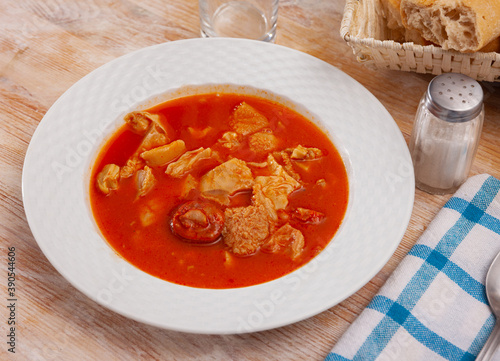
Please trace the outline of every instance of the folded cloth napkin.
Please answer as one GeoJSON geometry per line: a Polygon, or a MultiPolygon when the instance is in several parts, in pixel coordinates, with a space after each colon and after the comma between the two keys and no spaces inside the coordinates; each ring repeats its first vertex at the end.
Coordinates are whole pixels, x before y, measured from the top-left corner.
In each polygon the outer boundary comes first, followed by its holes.
{"type": "Polygon", "coordinates": [[[484,283],[489,266],[500,249],[500,180],[488,175],[479,175],[470,178],[444,206],[370,303],[340,339],[326,358],[327,361],[367,360],[400,360],[404,361],[421,360],[474,360],[494,327],[495,319],[488,305],[484,283]]]}

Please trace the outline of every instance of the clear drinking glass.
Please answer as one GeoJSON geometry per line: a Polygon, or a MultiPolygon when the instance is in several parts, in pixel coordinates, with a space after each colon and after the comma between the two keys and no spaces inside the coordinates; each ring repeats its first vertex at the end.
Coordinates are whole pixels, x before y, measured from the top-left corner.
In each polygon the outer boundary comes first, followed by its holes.
{"type": "Polygon", "coordinates": [[[409,147],[414,166],[416,186],[420,189],[432,194],[446,194],[455,192],[458,188],[467,178],[477,150],[484,118],[483,95],[482,89],[478,82],[462,74],[448,73],[434,78],[429,85],[427,91],[421,99],[414,123],[409,147]]]}
{"type": "Polygon", "coordinates": [[[201,31],[202,37],[226,37],[245,38],[270,42],[274,42],[276,35],[276,31],[279,0],[199,0],[199,8],[201,31]]]}

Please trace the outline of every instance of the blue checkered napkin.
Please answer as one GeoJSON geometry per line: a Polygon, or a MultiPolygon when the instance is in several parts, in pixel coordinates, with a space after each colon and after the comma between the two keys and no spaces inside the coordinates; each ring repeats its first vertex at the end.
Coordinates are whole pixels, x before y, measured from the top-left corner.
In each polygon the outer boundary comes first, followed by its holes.
{"type": "Polygon", "coordinates": [[[494,257],[500,250],[500,181],[488,175],[479,175],[469,179],[445,205],[371,302],[344,334],[327,357],[326,361],[364,360],[401,360],[405,361],[420,360],[474,360],[493,328],[495,321],[487,302],[484,284],[487,271],[494,257]]]}

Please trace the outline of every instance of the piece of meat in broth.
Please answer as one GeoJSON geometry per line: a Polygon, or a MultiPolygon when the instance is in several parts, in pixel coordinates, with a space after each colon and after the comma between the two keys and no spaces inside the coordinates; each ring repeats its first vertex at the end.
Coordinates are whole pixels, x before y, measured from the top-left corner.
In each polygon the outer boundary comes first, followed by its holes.
{"type": "Polygon", "coordinates": [[[181,196],[182,198],[186,198],[192,190],[197,189],[199,182],[197,179],[190,174],[188,174],[184,180],[182,184],[181,191],[181,196]]]}
{"type": "Polygon", "coordinates": [[[265,195],[262,190],[262,184],[254,184],[253,189],[252,201],[252,205],[258,206],[265,210],[268,218],[273,223],[278,221],[278,214],[274,204],[272,200],[265,195]]]}
{"type": "Polygon", "coordinates": [[[256,110],[256,109],[245,102],[243,102],[237,106],[231,115],[229,122],[232,129],[236,132],[243,135],[248,135],[258,131],[269,126],[269,122],[267,118],[256,110]]]}
{"type": "Polygon", "coordinates": [[[278,148],[279,142],[277,137],[270,131],[260,131],[249,136],[248,141],[250,149],[256,153],[260,155],[268,153],[278,148]]]}
{"type": "Polygon", "coordinates": [[[266,197],[270,199],[273,203],[275,209],[285,209],[288,204],[288,197],[292,192],[298,188],[296,185],[297,182],[294,180],[295,184],[288,181],[284,177],[278,176],[257,176],[255,179],[256,184],[258,184],[262,187],[262,191],[266,197]]]}
{"type": "Polygon", "coordinates": [[[266,240],[270,233],[270,225],[266,210],[263,206],[255,206],[251,206],[243,207],[227,208],[224,213],[225,217],[225,224],[222,233],[223,238],[225,243],[234,254],[242,256],[250,255],[256,252],[266,240]]]}
{"type": "Polygon", "coordinates": [[[121,168],[120,175],[121,178],[128,178],[132,176],[137,171],[141,169],[145,166],[145,164],[144,160],[139,157],[139,154],[134,154],[133,156],[128,159],[126,165],[121,168]]]}
{"type": "Polygon", "coordinates": [[[153,122],[153,123],[149,130],[146,134],[138,149],[138,154],[143,152],[166,144],[170,141],[166,131],[161,124],[157,122],[153,122]]]}
{"type": "Polygon", "coordinates": [[[195,150],[185,152],[180,158],[173,162],[168,165],[165,173],[170,176],[177,178],[181,178],[192,170],[200,161],[210,159],[215,157],[214,152],[212,152],[211,148],[205,148],[201,147],[195,150]]]}
{"type": "Polygon", "coordinates": [[[155,185],[156,185],[157,181],[152,172],[151,168],[145,165],[144,169],[139,170],[136,174],[137,194],[138,197],[143,197],[152,190],[155,185]]]}
{"type": "Polygon", "coordinates": [[[301,231],[295,228],[288,224],[281,227],[275,232],[272,235],[262,248],[262,251],[272,253],[283,252],[289,255],[292,260],[296,260],[300,255],[304,248],[305,242],[304,237],[301,231]]]}
{"type": "Polygon", "coordinates": [[[276,210],[285,209],[288,204],[288,196],[294,191],[300,188],[302,185],[287,173],[280,164],[278,164],[273,156],[269,154],[268,159],[269,167],[272,175],[268,176],[257,176],[255,179],[255,183],[261,185],[263,194],[272,201],[276,210]]]}
{"type": "Polygon", "coordinates": [[[291,151],[291,159],[296,160],[313,160],[321,158],[323,156],[323,152],[320,149],[311,147],[305,147],[301,145],[299,145],[291,151]]]}
{"type": "Polygon", "coordinates": [[[140,154],[153,148],[161,146],[166,144],[170,141],[165,130],[159,123],[153,122],[151,126],[144,137],[139,146],[134,153],[128,160],[125,166],[121,170],[120,175],[122,178],[126,178],[130,177],[138,170],[144,167],[145,162],[141,157],[140,159],[140,154]]]}
{"type": "Polygon", "coordinates": [[[281,157],[282,161],[284,165],[284,168],[289,175],[295,179],[295,180],[300,181],[300,176],[295,170],[293,166],[292,159],[291,161],[290,156],[286,151],[282,151],[278,153],[281,157]]]}
{"type": "Polygon", "coordinates": [[[118,183],[120,175],[120,167],[114,164],[107,164],[99,173],[96,178],[97,185],[101,192],[105,194],[109,194],[113,190],[118,189],[118,183]]]}
{"type": "Polygon", "coordinates": [[[251,189],[253,185],[254,181],[252,173],[244,161],[236,158],[233,158],[214,168],[201,177],[199,185],[199,190],[205,198],[211,199],[225,205],[229,205],[229,196],[238,191],[251,189]]]}
{"type": "Polygon", "coordinates": [[[135,111],[125,115],[124,120],[129,126],[130,129],[136,133],[141,135],[145,135],[150,126],[152,122],[159,122],[159,116],[157,115],[142,111],[135,111]]]}
{"type": "Polygon", "coordinates": [[[162,166],[172,161],[178,157],[186,151],[186,147],[183,140],[177,140],[168,144],[145,151],[140,154],[140,157],[146,161],[147,165],[152,166],[162,166]]]}
{"type": "Polygon", "coordinates": [[[324,220],[325,216],[323,213],[309,209],[304,208],[300,207],[297,207],[292,213],[292,218],[303,223],[310,224],[318,224],[322,222],[324,220]]]}
{"type": "Polygon", "coordinates": [[[224,133],[220,139],[218,139],[218,143],[223,147],[230,150],[233,150],[237,148],[241,145],[241,141],[240,137],[241,137],[238,133],[229,131],[224,133]]]}
{"type": "Polygon", "coordinates": [[[269,154],[267,158],[268,167],[270,171],[271,174],[275,176],[280,176],[284,178],[289,182],[294,185],[298,188],[300,187],[300,183],[292,177],[282,165],[277,162],[275,157],[273,155],[269,154]]]}

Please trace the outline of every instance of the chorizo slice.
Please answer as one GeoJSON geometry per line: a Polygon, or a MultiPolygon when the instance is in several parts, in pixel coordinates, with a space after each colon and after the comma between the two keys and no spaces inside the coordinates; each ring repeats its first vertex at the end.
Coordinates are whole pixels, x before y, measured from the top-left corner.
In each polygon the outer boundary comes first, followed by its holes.
{"type": "Polygon", "coordinates": [[[199,201],[189,201],[179,206],[173,216],[170,223],[171,229],[174,234],[191,243],[211,243],[215,241],[220,237],[224,224],[224,214],[214,203],[199,201]]]}

